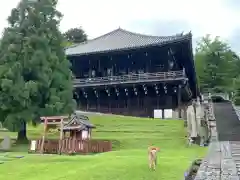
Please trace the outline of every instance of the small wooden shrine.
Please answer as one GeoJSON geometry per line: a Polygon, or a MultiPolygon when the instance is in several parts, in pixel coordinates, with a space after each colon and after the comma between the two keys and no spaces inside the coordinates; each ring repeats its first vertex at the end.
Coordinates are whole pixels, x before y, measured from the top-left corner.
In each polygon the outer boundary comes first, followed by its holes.
{"type": "Polygon", "coordinates": [[[107,152],[112,150],[112,145],[111,141],[101,140],[92,140],[91,137],[92,128],[96,127],[92,124],[91,124],[88,117],[77,113],[75,113],[70,116],[61,116],[41,117],[41,120],[44,125],[44,130],[42,138],[38,140],[32,140],[30,146],[29,152],[45,153],[54,154],[73,154],[71,153],[83,154],[92,153],[107,152]],[[60,133],[58,140],[54,139],[46,139],[46,133],[51,129],[57,129],[60,133]]]}
{"type": "Polygon", "coordinates": [[[91,124],[88,117],[83,115],[80,115],[76,113],[74,113],[71,117],[70,121],[68,123],[64,124],[62,131],[63,131],[63,136],[64,138],[68,136],[68,137],[77,140],[75,139],[82,140],[87,140],[91,139],[91,134],[92,128],[94,128],[96,127],[92,124],[91,124]]]}

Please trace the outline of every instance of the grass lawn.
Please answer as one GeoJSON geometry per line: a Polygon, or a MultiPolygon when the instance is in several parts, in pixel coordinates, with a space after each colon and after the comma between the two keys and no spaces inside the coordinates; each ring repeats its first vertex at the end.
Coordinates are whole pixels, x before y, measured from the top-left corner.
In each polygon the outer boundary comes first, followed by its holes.
{"type": "MultiPolygon", "coordinates": [[[[75,156],[40,155],[27,154],[25,147],[15,149],[15,152],[9,152],[8,155],[26,155],[21,159],[10,159],[3,164],[0,164],[0,179],[9,180],[94,180],[178,180],[183,179],[184,172],[190,165],[194,159],[205,156],[206,148],[196,146],[186,147],[185,130],[183,127],[183,121],[175,120],[158,120],[139,118],[112,116],[94,116],[89,118],[97,127],[93,133],[93,138],[98,139],[108,139],[113,141],[114,151],[95,155],[75,156]],[[148,169],[147,152],[147,146],[152,143],[162,149],[158,156],[158,164],[156,172],[148,169]]],[[[35,128],[29,127],[28,135],[30,139],[40,138],[42,127],[35,128]]],[[[5,132],[14,137],[16,134],[5,132]]],[[[55,135],[50,133],[48,137],[54,137],[55,135]]],[[[1,160],[1,152],[0,154],[0,162],[1,160]]]]}

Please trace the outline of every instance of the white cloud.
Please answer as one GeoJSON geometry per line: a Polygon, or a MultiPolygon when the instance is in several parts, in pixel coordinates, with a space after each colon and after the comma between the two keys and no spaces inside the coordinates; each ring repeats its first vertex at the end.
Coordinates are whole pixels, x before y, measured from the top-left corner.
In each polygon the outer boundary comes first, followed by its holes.
{"type": "MultiPolygon", "coordinates": [[[[87,31],[90,36],[97,36],[120,26],[124,28],[131,28],[131,23],[135,21],[148,21],[159,20],[157,21],[166,20],[183,20],[190,24],[191,29],[195,29],[196,30],[192,33],[198,36],[208,33],[227,37],[236,26],[240,26],[240,22],[237,20],[237,12],[233,11],[224,7],[220,0],[153,0],[143,1],[131,0],[123,0],[119,1],[105,0],[100,1],[92,0],[78,1],[80,0],[70,0],[66,1],[60,0],[59,4],[59,8],[65,15],[61,27],[65,30],[70,27],[81,26],[87,31]]],[[[143,30],[146,27],[142,27],[143,30]]],[[[135,29],[133,30],[137,31],[139,30],[135,29]]]]}
{"type": "MultiPolygon", "coordinates": [[[[185,31],[193,30],[193,34],[197,36],[203,35],[207,33],[214,35],[219,35],[227,38],[235,28],[240,27],[240,20],[239,18],[240,12],[235,11],[226,7],[221,0],[149,0],[145,1],[141,0],[123,0],[119,1],[107,0],[103,0],[99,1],[95,0],[59,0],[58,9],[65,15],[61,24],[61,29],[64,31],[72,27],[82,26],[91,38],[108,32],[120,26],[127,29],[138,32],[145,32],[152,27],[133,27],[134,22],[149,21],[167,21],[171,22],[178,21],[184,21],[189,24],[189,28],[185,31]]],[[[3,29],[6,25],[6,19],[12,8],[16,6],[19,0],[9,0],[1,3],[0,10],[0,28],[3,29]]]]}
{"type": "Polygon", "coordinates": [[[0,4],[0,33],[7,25],[7,19],[11,12],[12,8],[16,7],[19,1],[20,0],[7,0],[9,1],[4,1],[3,3],[3,0],[0,4]]]}

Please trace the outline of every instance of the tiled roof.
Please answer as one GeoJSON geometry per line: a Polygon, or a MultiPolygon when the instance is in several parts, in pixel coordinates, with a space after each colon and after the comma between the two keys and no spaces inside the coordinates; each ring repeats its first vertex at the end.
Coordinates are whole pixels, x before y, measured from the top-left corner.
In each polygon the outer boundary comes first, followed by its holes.
{"type": "Polygon", "coordinates": [[[149,46],[153,45],[160,45],[177,42],[191,39],[191,33],[190,33],[183,35],[182,34],[171,36],[151,36],[130,32],[120,28],[97,38],[78,44],[71,46],[70,47],[66,49],[66,55],[80,55],[94,53],[111,51],[118,50],[122,50],[136,48],[149,46]]]}
{"type": "Polygon", "coordinates": [[[89,118],[86,116],[80,115],[76,113],[75,112],[72,116],[71,114],[71,119],[68,123],[64,125],[63,130],[68,130],[75,129],[82,130],[88,128],[95,128],[95,126],[94,125],[90,123],[89,118]]]}

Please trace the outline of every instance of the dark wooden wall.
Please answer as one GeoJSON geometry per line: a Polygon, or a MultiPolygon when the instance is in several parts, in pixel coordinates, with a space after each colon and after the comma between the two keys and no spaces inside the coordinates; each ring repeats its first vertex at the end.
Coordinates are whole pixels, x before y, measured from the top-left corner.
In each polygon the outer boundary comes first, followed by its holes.
{"type": "Polygon", "coordinates": [[[183,65],[181,62],[182,55],[181,50],[181,46],[173,45],[161,47],[150,47],[139,49],[114,52],[110,52],[101,54],[97,54],[78,56],[72,56],[68,58],[72,64],[72,71],[76,78],[100,77],[109,76],[115,76],[132,73],[161,72],[166,72],[170,70],[174,71],[183,69],[183,65]],[[174,54],[169,54],[171,48],[171,52],[174,51],[174,54]]]}
{"type": "MultiPolygon", "coordinates": [[[[178,97],[182,95],[184,88],[178,89],[179,81],[171,84],[149,84],[144,86],[136,84],[133,86],[119,86],[94,89],[95,88],[76,89],[75,96],[76,101],[77,99],[79,109],[86,111],[109,113],[122,115],[126,115],[144,117],[153,117],[153,113],[154,109],[173,109],[178,107],[179,101],[178,97]]],[[[184,101],[184,97],[180,97],[180,101],[184,101]]]]}

